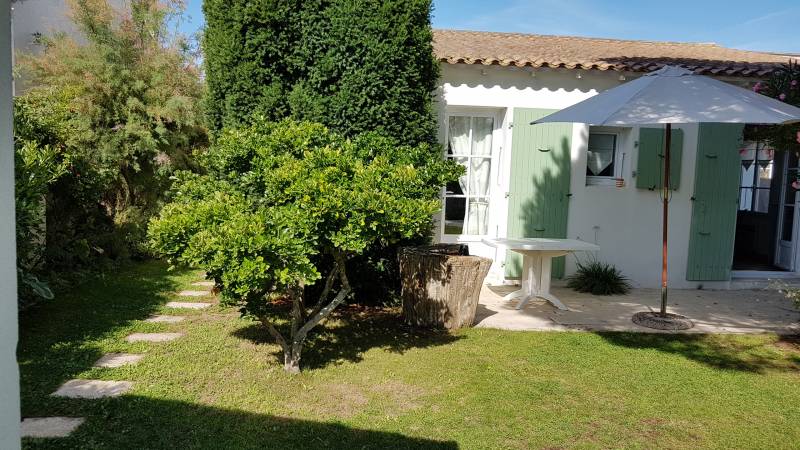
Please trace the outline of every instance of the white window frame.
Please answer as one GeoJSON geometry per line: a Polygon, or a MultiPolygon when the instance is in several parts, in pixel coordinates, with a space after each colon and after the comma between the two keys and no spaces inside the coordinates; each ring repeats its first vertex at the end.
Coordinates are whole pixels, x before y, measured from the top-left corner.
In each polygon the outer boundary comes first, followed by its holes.
{"type": "MultiPolygon", "coordinates": [[[[492,140],[490,159],[489,189],[486,197],[489,201],[487,233],[483,234],[445,234],[445,228],[446,186],[441,191],[442,208],[439,218],[438,230],[439,242],[446,243],[471,242],[480,242],[483,238],[494,237],[493,231],[497,226],[495,214],[499,209],[497,194],[500,189],[497,185],[500,165],[502,132],[502,113],[496,109],[463,107],[449,107],[445,112],[443,125],[444,131],[444,139],[442,149],[442,157],[448,160],[447,149],[449,138],[449,120],[451,116],[466,116],[493,119],[492,140]]],[[[470,196],[466,196],[465,218],[468,217],[469,200],[470,196]]],[[[467,167],[468,172],[471,167],[467,167]]]]}
{"type": "MultiPolygon", "coordinates": [[[[586,186],[616,186],[616,180],[623,177],[623,154],[621,142],[622,137],[620,129],[605,127],[590,127],[586,142],[586,151],[588,156],[588,147],[591,134],[597,134],[614,135],[615,139],[613,176],[598,176],[586,175],[586,186]]],[[[588,159],[582,166],[585,173],[588,169],[588,159]]]]}

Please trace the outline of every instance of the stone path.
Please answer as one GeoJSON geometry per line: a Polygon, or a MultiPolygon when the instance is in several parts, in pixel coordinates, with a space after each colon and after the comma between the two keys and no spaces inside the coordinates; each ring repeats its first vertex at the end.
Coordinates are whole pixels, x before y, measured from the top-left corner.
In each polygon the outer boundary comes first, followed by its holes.
{"type": "Polygon", "coordinates": [[[100,358],[94,365],[94,367],[107,368],[114,368],[121,367],[125,365],[132,365],[137,363],[145,356],[140,354],[116,353],[109,353],[100,358]]]}
{"type": "Polygon", "coordinates": [[[116,397],[123,394],[128,391],[133,387],[132,383],[128,381],[85,380],[79,379],[73,379],[65,383],[56,391],[51,395],[59,397],[94,399],[108,397],[116,397]]]}
{"type": "Polygon", "coordinates": [[[183,321],[186,318],[183,316],[161,315],[154,315],[145,320],[145,322],[152,323],[175,323],[183,321]]]}
{"type": "MultiPolygon", "coordinates": [[[[132,389],[133,383],[129,381],[119,381],[74,379],[66,382],[50,395],[70,398],[95,399],[120,396],[132,389]]],[[[37,418],[25,418],[21,423],[21,431],[22,437],[35,438],[58,438],[67,437],[85,422],[86,418],[76,417],[39,417],[37,418]]],[[[108,353],[95,362],[94,367],[111,369],[138,363],[145,355],[141,354],[121,353],[108,353]]],[[[183,336],[183,332],[165,332],[163,333],[135,333],[128,335],[125,339],[128,343],[141,342],[168,342],[183,336]]],[[[153,315],[143,321],[150,323],[177,323],[185,320],[185,316],[161,315],[153,315]]],[[[210,307],[212,303],[196,302],[168,302],[165,306],[169,308],[202,309],[210,307]]],[[[179,296],[190,297],[199,297],[213,295],[210,291],[186,290],[178,293],[179,296]]],[[[191,285],[202,287],[213,287],[214,283],[210,281],[197,281],[191,285]]]]}
{"type": "Polygon", "coordinates": [[[173,308],[196,309],[202,309],[210,307],[212,303],[196,302],[168,302],[165,307],[173,308]]]}
{"type": "Polygon", "coordinates": [[[185,291],[181,291],[177,294],[180,296],[187,297],[201,297],[205,296],[210,295],[210,291],[190,290],[183,290],[185,291]]]}
{"type": "Polygon", "coordinates": [[[176,333],[134,333],[126,337],[125,340],[130,343],[141,342],[166,342],[171,341],[183,336],[183,333],[176,333]]]}
{"type": "Polygon", "coordinates": [[[85,418],[65,417],[46,417],[42,418],[25,418],[21,423],[21,437],[42,438],[51,438],[66,437],[85,422],[85,418]]]}

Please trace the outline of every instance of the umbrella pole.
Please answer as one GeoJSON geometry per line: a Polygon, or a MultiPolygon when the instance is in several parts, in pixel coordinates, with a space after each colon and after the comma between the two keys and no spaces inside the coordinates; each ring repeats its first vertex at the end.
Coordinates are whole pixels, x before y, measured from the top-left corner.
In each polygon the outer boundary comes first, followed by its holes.
{"type": "Polygon", "coordinates": [[[667,299],[668,251],[668,221],[670,186],[670,162],[671,156],[670,152],[671,142],[671,123],[667,123],[665,129],[664,169],[662,199],[663,205],[662,242],[662,264],[661,287],[661,305],[660,312],[661,316],[666,316],[667,299]]]}

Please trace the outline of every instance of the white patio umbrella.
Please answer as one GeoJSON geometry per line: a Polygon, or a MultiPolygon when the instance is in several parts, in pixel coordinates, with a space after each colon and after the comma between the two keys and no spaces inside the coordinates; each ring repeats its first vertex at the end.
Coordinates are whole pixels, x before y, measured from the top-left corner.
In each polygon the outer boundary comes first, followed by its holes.
{"type": "Polygon", "coordinates": [[[670,177],[670,141],[672,124],[707,123],[783,124],[800,121],[800,109],[782,102],[712,78],[695,74],[681,67],[666,66],[661,69],[647,74],[635,80],[603,92],[586,100],[535,121],[530,124],[561,122],[611,126],[633,126],[665,124],[665,146],[663,186],[662,270],[660,315],[666,318],[667,290],[667,258],[669,183],[670,177]]]}

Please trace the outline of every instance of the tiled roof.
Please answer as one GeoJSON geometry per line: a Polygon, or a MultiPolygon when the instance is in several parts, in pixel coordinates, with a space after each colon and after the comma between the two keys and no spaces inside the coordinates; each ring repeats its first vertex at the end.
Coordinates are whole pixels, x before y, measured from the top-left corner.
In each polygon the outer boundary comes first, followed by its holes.
{"type": "Polygon", "coordinates": [[[680,65],[699,74],[762,77],[789,61],[790,57],[786,55],[748,51],[727,48],[711,43],[687,43],[642,41],[510,33],[449,30],[434,30],[434,52],[439,61],[454,64],[476,64],[526,67],[539,67],[647,72],[655,70],[667,64],[680,65]]]}

